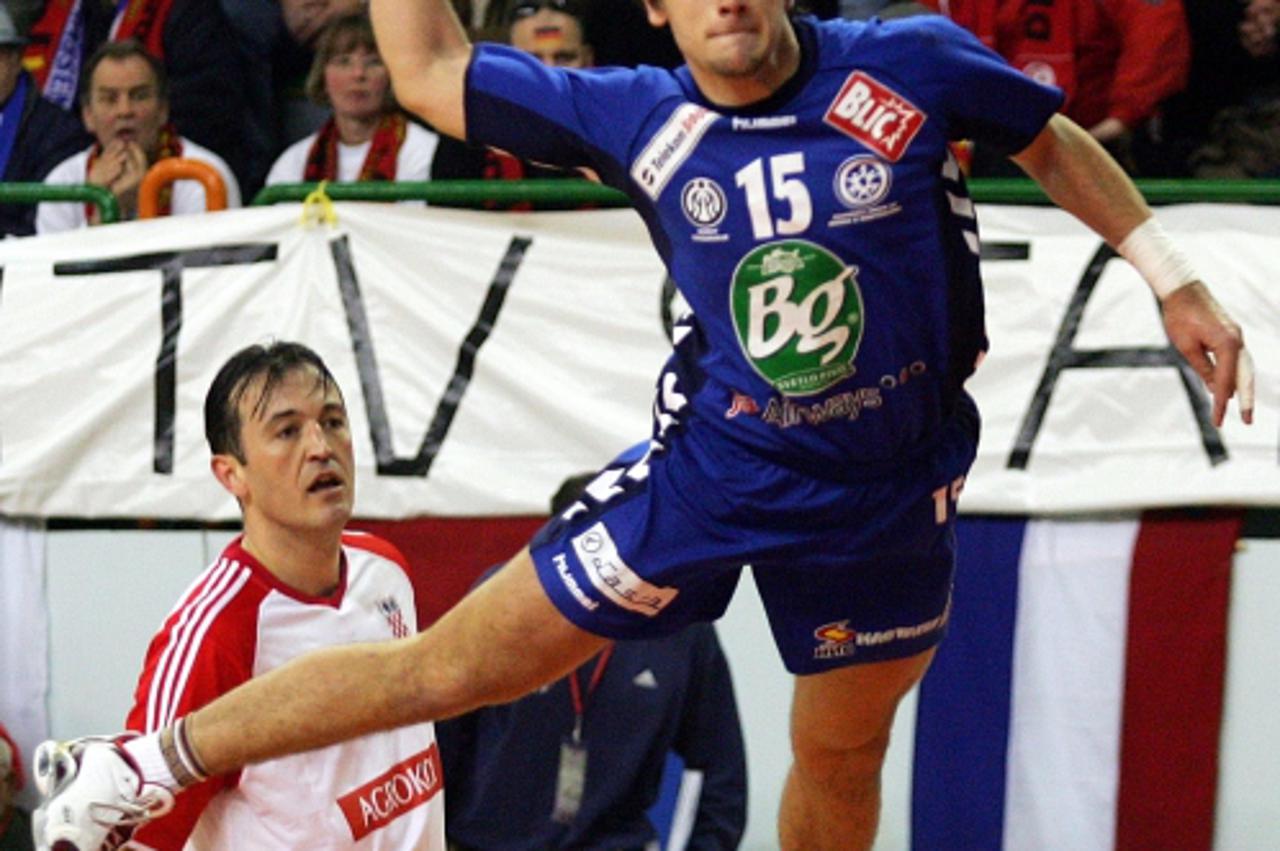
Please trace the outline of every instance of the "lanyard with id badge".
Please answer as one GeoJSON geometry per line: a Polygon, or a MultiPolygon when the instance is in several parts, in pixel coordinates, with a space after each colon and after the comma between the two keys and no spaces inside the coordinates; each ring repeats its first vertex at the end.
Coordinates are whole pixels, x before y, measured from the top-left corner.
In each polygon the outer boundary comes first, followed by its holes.
{"type": "Polygon", "coordinates": [[[586,704],[599,683],[613,650],[613,645],[609,645],[601,652],[589,681],[584,695],[578,681],[578,674],[576,670],[570,673],[568,679],[574,714],[574,725],[571,735],[562,740],[552,818],[554,822],[561,824],[571,823],[579,812],[583,796],[587,764],[587,749],[582,740],[582,729],[586,704]]]}

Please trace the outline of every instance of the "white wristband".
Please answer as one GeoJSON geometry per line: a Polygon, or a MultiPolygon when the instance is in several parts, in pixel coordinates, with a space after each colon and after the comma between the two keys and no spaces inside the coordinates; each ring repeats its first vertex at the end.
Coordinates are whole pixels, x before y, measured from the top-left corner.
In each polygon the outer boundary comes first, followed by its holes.
{"type": "Polygon", "coordinates": [[[1175,245],[1154,215],[1132,230],[1117,247],[1117,252],[1137,269],[1161,301],[1174,291],[1200,278],[1189,261],[1175,245]]]}
{"type": "Polygon", "coordinates": [[[159,785],[171,791],[175,791],[182,787],[167,764],[161,748],[161,732],[155,732],[128,739],[122,743],[122,748],[135,763],[144,782],[159,785]]]}

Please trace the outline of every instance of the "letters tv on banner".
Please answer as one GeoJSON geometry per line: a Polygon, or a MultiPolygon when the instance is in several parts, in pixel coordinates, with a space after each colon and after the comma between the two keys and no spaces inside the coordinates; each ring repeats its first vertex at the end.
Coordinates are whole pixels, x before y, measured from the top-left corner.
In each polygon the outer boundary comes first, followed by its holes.
{"type": "MultiPolygon", "coordinates": [[[[637,216],[629,211],[501,214],[340,203],[338,227],[301,227],[295,205],[148,221],[0,243],[0,515],[235,519],[239,512],[210,476],[202,422],[203,395],[218,365],[242,345],[278,338],[304,340],[324,356],[346,392],[360,466],[356,512],[370,518],[538,514],[565,476],[598,466],[648,434],[653,381],[670,348],[663,325],[665,275],[637,216]]],[[[1280,211],[1240,206],[1183,206],[1158,212],[1242,325],[1259,369],[1256,425],[1245,429],[1234,416],[1220,431],[1208,423],[1206,394],[1167,348],[1152,294],[1132,270],[1069,216],[1052,209],[983,207],[980,212],[991,352],[969,384],[985,416],[979,456],[960,503],[961,511],[1029,513],[1194,504],[1276,505],[1280,501],[1277,432],[1280,294],[1268,286],[1280,248],[1280,211]]]]}

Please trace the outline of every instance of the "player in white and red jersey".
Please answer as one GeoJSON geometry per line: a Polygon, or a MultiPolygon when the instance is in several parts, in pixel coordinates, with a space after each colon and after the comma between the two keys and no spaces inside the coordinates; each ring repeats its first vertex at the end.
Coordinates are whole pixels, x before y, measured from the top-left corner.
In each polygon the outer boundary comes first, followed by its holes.
{"type": "MultiPolygon", "coordinates": [[[[261,676],[294,658],[319,647],[402,638],[417,632],[414,592],[405,559],[391,544],[368,534],[342,531],[351,514],[355,469],[344,403],[337,385],[317,355],[294,343],[246,348],[228,361],[211,386],[204,409],[214,475],[242,504],[245,530],[189,587],[150,644],[126,727],[142,734],[160,729],[253,677],[261,676]]],[[[135,829],[132,844],[152,849],[263,849],[343,848],[443,851],[443,777],[432,723],[411,725],[256,765],[197,784],[164,816],[135,829]]]]}
{"type": "MultiPolygon", "coordinates": [[[[309,650],[334,644],[402,637],[416,631],[414,595],[403,556],[385,541],[363,533],[345,533],[342,539],[342,571],[337,587],[322,596],[300,592],[280,580],[236,539],[194,582],[151,643],[126,727],[141,732],[159,729],[237,685],[309,650]]],[[[179,798],[169,815],[138,828],[132,842],[156,849],[202,848],[251,849],[354,847],[374,849],[442,849],[442,772],[432,724],[426,722],[252,766],[239,772],[210,779],[179,798]]]]}

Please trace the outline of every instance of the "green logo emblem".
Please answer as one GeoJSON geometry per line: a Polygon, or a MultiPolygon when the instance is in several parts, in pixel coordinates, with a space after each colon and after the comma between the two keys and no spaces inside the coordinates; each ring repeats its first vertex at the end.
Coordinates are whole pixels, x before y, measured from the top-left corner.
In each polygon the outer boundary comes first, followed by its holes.
{"type": "Polygon", "coordinates": [[[800,396],[823,391],[854,372],[853,362],[862,338],[864,325],[863,302],[857,282],[858,267],[848,266],[827,249],[806,241],[786,240],[762,245],[741,259],[733,274],[730,298],[735,326],[741,348],[758,373],[783,395],[800,396]]]}

